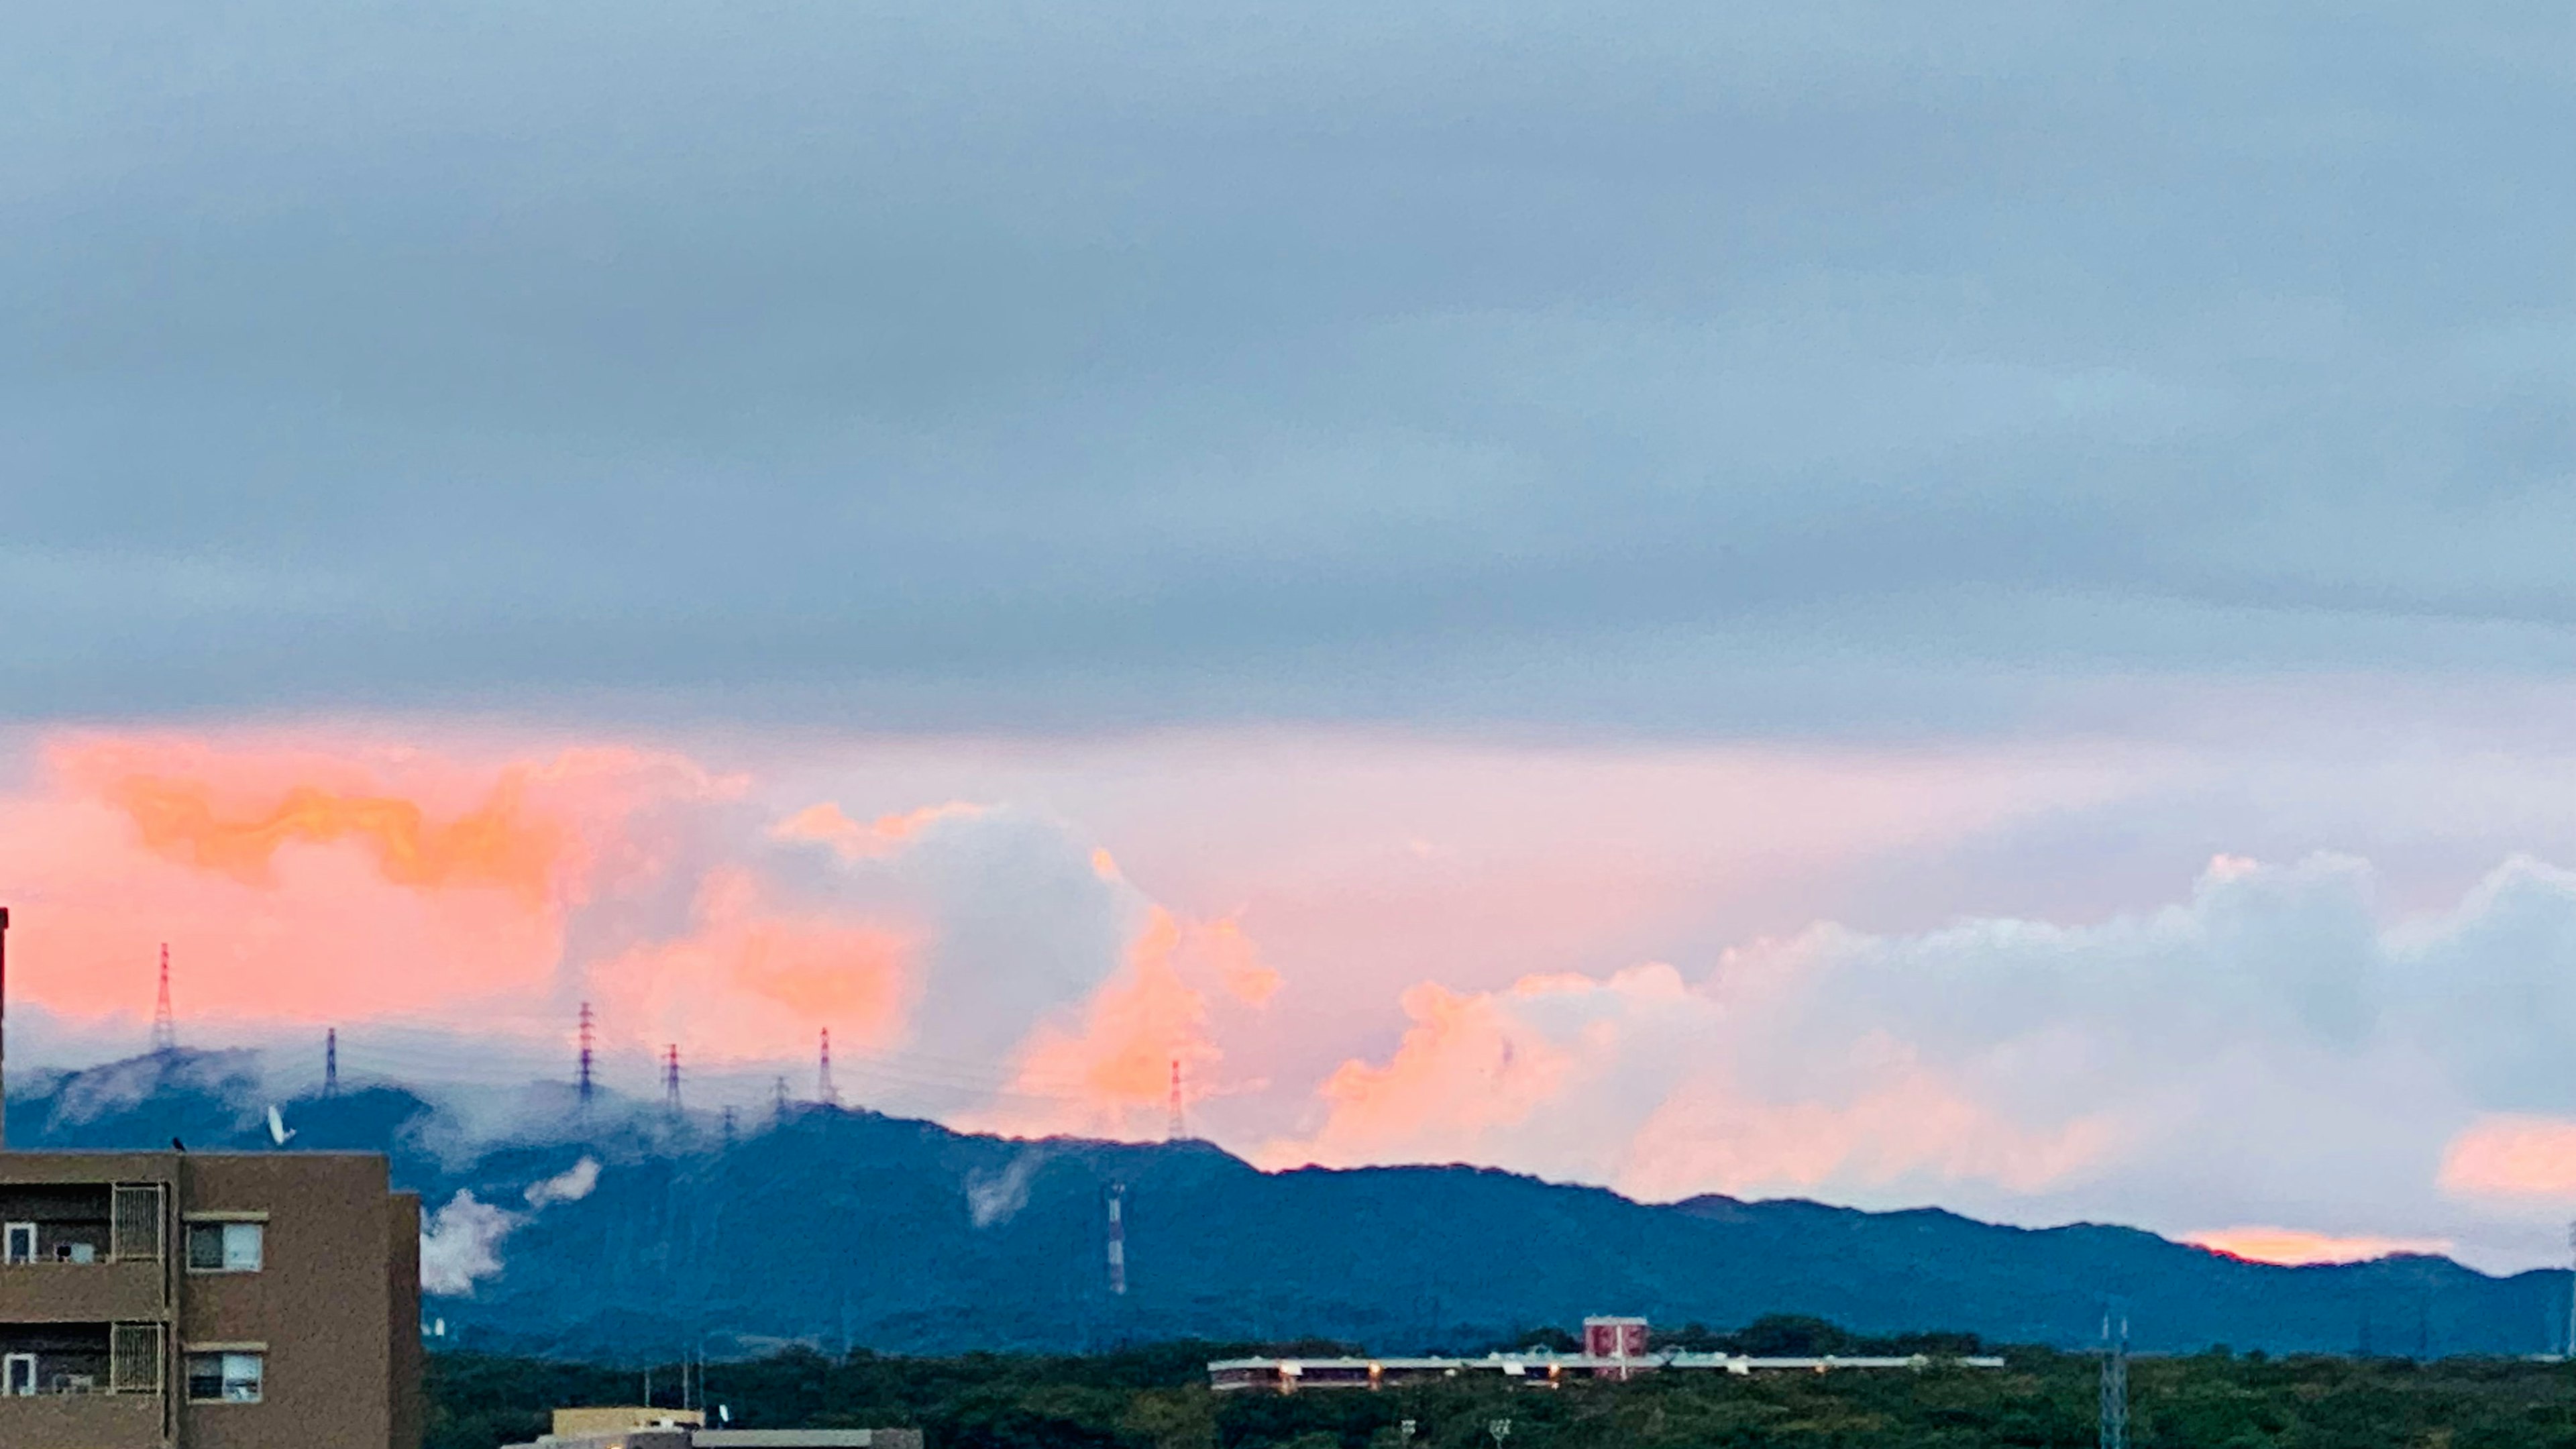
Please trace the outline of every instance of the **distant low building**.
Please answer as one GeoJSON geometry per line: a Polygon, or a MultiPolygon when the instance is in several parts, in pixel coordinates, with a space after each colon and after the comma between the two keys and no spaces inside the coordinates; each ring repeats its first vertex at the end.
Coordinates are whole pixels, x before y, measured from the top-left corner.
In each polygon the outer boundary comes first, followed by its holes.
{"type": "Polygon", "coordinates": [[[529,1444],[508,1446],[512,1449],[924,1449],[922,1432],[911,1428],[857,1429],[758,1429],[706,1428],[702,1412],[639,1407],[563,1408],[554,1411],[552,1431],[529,1444]]]}
{"type": "Polygon", "coordinates": [[[1309,1389],[1375,1389],[1449,1379],[1488,1377],[1511,1383],[1554,1387],[1570,1380],[1623,1380],[1637,1374],[1662,1371],[1722,1372],[1732,1374],[1858,1370],[1921,1370],[1938,1364],[1983,1369],[2002,1368],[2001,1357],[1855,1356],[1760,1357],[1721,1353],[1652,1352],[1644,1318],[1593,1318],[1585,1320],[1585,1352],[1565,1355],[1543,1350],[1478,1357],[1256,1358],[1214,1361],[1207,1366],[1214,1390],[1265,1390],[1284,1394],[1309,1389]]]}

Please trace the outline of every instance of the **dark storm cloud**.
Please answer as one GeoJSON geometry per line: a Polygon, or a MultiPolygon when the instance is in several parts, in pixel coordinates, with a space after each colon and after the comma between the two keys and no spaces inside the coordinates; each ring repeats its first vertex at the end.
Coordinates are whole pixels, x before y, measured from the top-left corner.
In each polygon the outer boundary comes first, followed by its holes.
{"type": "Polygon", "coordinates": [[[1000,725],[1254,714],[1908,728],[1994,719],[2030,681],[2136,670],[2526,668],[2576,663],[2564,547],[2575,531],[2576,218],[2562,139],[2576,129],[2561,7],[2198,5],[2119,14],[2057,5],[1041,6],[946,4],[81,6],[27,16],[0,66],[13,143],[0,152],[1,707],[20,715],[651,696],[690,707],[1000,725]]]}

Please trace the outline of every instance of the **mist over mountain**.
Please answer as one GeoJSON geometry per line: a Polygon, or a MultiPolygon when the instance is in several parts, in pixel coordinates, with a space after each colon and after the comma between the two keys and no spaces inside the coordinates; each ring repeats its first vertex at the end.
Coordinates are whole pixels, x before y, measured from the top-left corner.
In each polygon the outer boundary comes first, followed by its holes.
{"type": "Polygon", "coordinates": [[[2105,1294],[2125,1298],[2140,1348],[2516,1355],[2553,1348],[2566,1332],[2567,1274],[2544,1270],[2493,1278],[2437,1256],[2297,1268],[2241,1262],[2127,1227],[2084,1225],[2038,1230],[1991,1225],[1935,1209],[1873,1213],[1796,1200],[1636,1203],[1606,1190],[1463,1166],[1262,1172],[1211,1144],[1001,1139],[861,1110],[795,1103],[734,1126],[602,1093],[586,1106],[560,1083],[452,1100],[383,1084],[275,1101],[293,1137],[274,1145],[256,1055],[181,1051],[20,1078],[7,1103],[9,1143],[20,1148],[154,1148],[386,1151],[398,1186],[423,1194],[425,1313],[446,1330],[433,1344],[587,1356],[662,1353],[703,1340],[717,1353],[801,1340],[836,1351],[1076,1350],[1175,1337],[1277,1341],[1320,1336],[1388,1351],[1469,1345],[1602,1312],[1729,1328],[1774,1313],[1814,1314],[1866,1333],[1962,1329],[1993,1341],[2082,1346],[2095,1336],[2105,1294]],[[1124,1188],[1128,1292],[1107,1291],[1105,1197],[1124,1188]]]}

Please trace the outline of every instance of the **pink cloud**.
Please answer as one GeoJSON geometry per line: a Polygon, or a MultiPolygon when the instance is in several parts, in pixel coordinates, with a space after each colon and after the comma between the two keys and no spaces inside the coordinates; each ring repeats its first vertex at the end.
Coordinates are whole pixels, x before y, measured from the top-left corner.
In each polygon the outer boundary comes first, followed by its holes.
{"type": "Polygon", "coordinates": [[[828,844],[850,860],[886,859],[916,838],[922,831],[942,821],[976,818],[986,812],[986,807],[958,800],[880,816],[866,825],[851,819],[836,802],[823,802],[807,808],[772,827],[773,837],[784,840],[810,840],[828,844]]]}
{"type": "Polygon", "coordinates": [[[2111,1120],[2095,1115],[2048,1127],[2028,1127],[1966,1094],[1956,1083],[1916,1062],[1904,1049],[1882,1043],[1891,1059],[1860,1075],[1863,1085],[1838,1099],[1775,1101],[1754,1098],[1713,1077],[1692,1081],[1658,1106],[1632,1138],[1620,1184],[1641,1197],[1666,1200],[1709,1191],[1748,1195],[1884,1186],[1911,1178],[1945,1182],[1982,1181],[2024,1195],[2053,1188],[2106,1161],[2118,1138],[2111,1120]]]}
{"type": "Polygon", "coordinates": [[[2400,1254],[2438,1255],[2450,1252],[2454,1245],[2449,1239],[2339,1236],[2279,1227],[2247,1226],[2196,1232],[2184,1236],[2183,1241],[2221,1255],[2256,1262],[2286,1265],[2334,1264],[2370,1261],[2400,1254]]]}
{"type": "Polygon", "coordinates": [[[729,866],[709,871],[700,888],[688,935],[636,946],[592,968],[591,981],[604,1020],[630,1045],[688,1041],[692,1050],[720,1057],[756,1059],[773,1055],[827,1027],[848,1050],[864,1051],[892,1044],[902,1030],[917,932],[887,921],[795,908],[769,900],[763,883],[749,871],[729,866]]]}
{"type": "Polygon", "coordinates": [[[2484,1118],[2453,1137],[2444,1150],[2438,1180],[2443,1190],[2458,1197],[2563,1200],[2576,1194],[2576,1122],[2520,1115],[2497,1115],[2484,1118]]]}
{"type": "Polygon", "coordinates": [[[1242,1009],[1256,1009],[1269,1000],[1279,982],[1234,920],[1186,921],[1159,906],[1147,908],[1119,973],[1099,986],[1069,1019],[1040,1023],[1017,1050],[1014,1077],[999,1103],[965,1120],[996,1130],[1022,1132],[1076,1131],[1131,1138],[1158,1135],[1164,1126],[1176,1064],[1183,1075],[1185,1098],[1199,1100],[1228,1089],[1215,1083],[1226,1056],[1212,1024],[1219,992],[1242,1009]]]}
{"type": "Polygon", "coordinates": [[[1553,1176],[1604,1182],[1646,1199],[1671,1199],[1703,1192],[1807,1191],[1974,1179],[2024,1193],[2060,1184],[2102,1161],[2116,1143],[2109,1119],[2093,1116],[2037,1126],[2020,1124],[1882,1032],[1818,1050],[1834,1053],[1829,1085],[1806,1092],[1756,1091],[1741,1083],[1732,1045],[1740,1022],[1669,966],[1650,964],[1598,978],[1569,973],[1528,977],[1499,992],[1462,992],[1430,982],[1414,987],[1402,999],[1411,1024],[1386,1062],[1346,1061],[1318,1089],[1323,1121],[1311,1134],[1272,1141],[1258,1155],[1266,1165],[1351,1165],[1381,1161],[1507,1161],[1553,1176]]]}

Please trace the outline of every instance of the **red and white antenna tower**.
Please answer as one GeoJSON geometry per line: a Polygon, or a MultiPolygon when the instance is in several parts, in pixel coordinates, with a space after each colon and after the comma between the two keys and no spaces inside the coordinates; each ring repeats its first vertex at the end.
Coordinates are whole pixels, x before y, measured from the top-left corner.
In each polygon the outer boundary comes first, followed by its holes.
{"type": "Polygon", "coordinates": [[[1106,1191],[1106,1261],[1109,1293],[1122,1298],[1127,1291],[1124,1221],[1124,1205],[1128,1188],[1123,1183],[1111,1182],[1106,1191]]]}
{"type": "Polygon", "coordinates": [[[837,1106],[838,1102],[837,1090],[833,1079],[830,1032],[828,1026],[820,1030],[820,1041],[818,1079],[818,1100],[826,1105],[837,1106]]]}
{"type": "Polygon", "coordinates": [[[153,1050],[158,1053],[173,1053],[178,1047],[170,985],[170,964],[169,947],[163,942],[160,950],[158,988],[152,1034],[153,1050]]]}
{"type": "Polygon", "coordinates": [[[578,1100],[586,1107],[593,1098],[594,1039],[594,1019],[591,1003],[583,1001],[579,1011],[578,1100]]]}
{"type": "Polygon", "coordinates": [[[1167,1141],[1176,1142],[1187,1140],[1188,1136],[1183,1104],[1182,1069],[1180,1061],[1175,1058],[1171,1063],[1169,1100],[1167,1124],[1167,1141]]]}
{"type": "Polygon", "coordinates": [[[666,1109],[675,1117],[681,1114],[682,1106],[680,1083],[681,1079],[680,1055],[676,1044],[666,1045],[665,1072],[666,1109]]]}

